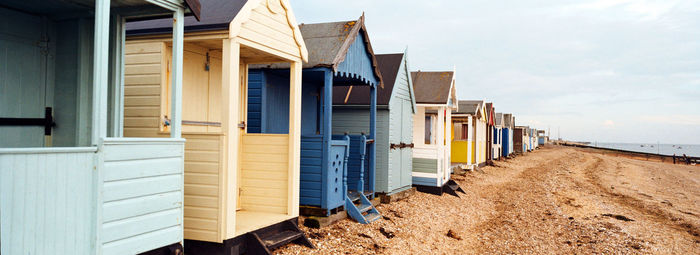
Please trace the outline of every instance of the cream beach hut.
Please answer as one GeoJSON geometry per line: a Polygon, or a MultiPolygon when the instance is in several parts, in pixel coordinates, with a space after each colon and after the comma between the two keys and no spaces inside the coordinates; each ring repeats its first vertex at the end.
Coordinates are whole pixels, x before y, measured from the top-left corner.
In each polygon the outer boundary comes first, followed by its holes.
{"type": "MultiPolygon", "coordinates": [[[[302,62],[307,60],[307,51],[289,2],[285,0],[251,0],[247,1],[209,0],[202,2],[202,12],[206,15],[199,23],[192,19],[186,19],[184,48],[185,52],[182,132],[187,141],[185,145],[184,232],[186,253],[196,254],[215,253],[259,252],[266,253],[290,241],[311,245],[296,225],[299,210],[301,81],[302,62]],[[249,132],[248,107],[249,64],[285,63],[289,74],[285,88],[288,92],[286,100],[288,110],[279,116],[288,126],[285,132],[260,134],[249,132]]],[[[129,22],[127,34],[125,117],[124,135],[138,137],[165,137],[172,129],[168,110],[172,105],[168,90],[170,66],[166,63],[171,57],[168,52],[171,42],[164,34],[171,29],[171,20],[129,22]]]]}

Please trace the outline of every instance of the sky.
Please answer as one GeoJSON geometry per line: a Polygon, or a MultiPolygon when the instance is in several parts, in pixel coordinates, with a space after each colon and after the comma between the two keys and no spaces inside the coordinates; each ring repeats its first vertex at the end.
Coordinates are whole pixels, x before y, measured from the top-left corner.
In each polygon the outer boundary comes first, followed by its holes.
{"type": "Polygon", "coordinates": [[[365,13],[367,31],[376,54],[408,51],[410,69],[427,71],[456,70],[458,99],[481,99],[493,102],[497,112],[513,113],[516,117],[516,124],[551,130],[551,136],[575,141],[649,143],[700,144],[700,1],[694,0],[497,0],[360,0],[348,1],[326,0],[291,0],[298,23],[314,23],[353,20],[365,13]]]}

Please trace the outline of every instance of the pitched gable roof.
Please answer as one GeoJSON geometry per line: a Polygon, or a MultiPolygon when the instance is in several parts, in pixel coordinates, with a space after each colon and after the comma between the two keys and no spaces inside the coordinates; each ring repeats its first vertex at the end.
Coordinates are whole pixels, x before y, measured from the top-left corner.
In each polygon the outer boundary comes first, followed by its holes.
{"type": "Polygon", "coordinates": [[[478,114],[484,103],[484,101],[480,100],[461,100],[458,102],[459,106],[459,110],[453,114],[463,114],[478,115],[478,114]]]}
{"type": "MultiPolygon", "coordinates": [[[[198,22],[196,17],[190,16],[185,17],[185,32],[215,30],[228,28],[229,24],[241,10],[248,0],[205,0],[200,3],[201,13],[201,17],[198,22]]],[[[160,19],[129,22],[126,25],[127,35],[138,35],[155,34],[170,33],[172,30],[172,18],[164,18],[160,19]]]]}
{"type": "MultiPolygon", "coordinates": [[[[396,54],[379,54],[375,56],[377,60],[380,72],[382,75],[384,86],[377,89],[377,105],[388,105],[392,94],[396,79],[404,57],[404,53],[398,53],[396,54]]],[[[365,86],[339,86],[333,88],[333,100],[334,104],[347,105],[369,105],[369,87],[365,86]]]]}
{"type": "Polygon", "coordinates": [[[369,54],[374,74],[381,85],[382,78],[375,55],[372,48],[367,30],[365,26],[365,18],[364,13],[358,20],[352,21],[333,22],[310,24],[300,24],[299,27],[308,50],[310,49],[308,62],[303,65],[304,68],[323,67],[330,67],[334,72],[338,72],[338,66],[344,61],[351,46],[361,33],[364,40],[364,45],[369,54]]]}
{"type": "Polygon", "coordinates": [[[495,125],[497,125],[502,126],[503,124],[503,114],[501,113],[496,113],[495,118],[495,125]]]}
{"type": "Polygon", "coordinates": [[[437,104],[446,104],[450,98],[454,77],[454,71],[436,72],[426,72],[419,71],[410,73],[412,78],[414,91],[416,98],[416,103],[437,104]]]}

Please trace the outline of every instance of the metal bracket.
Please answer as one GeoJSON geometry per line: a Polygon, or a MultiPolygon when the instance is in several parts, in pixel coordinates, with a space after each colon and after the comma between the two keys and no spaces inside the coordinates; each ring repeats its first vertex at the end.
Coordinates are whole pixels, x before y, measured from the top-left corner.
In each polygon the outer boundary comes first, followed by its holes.
{"type": "Polygon", "coordinates": [[[52,132],[52,128],[56,126],[52,114],[52,107],[45,107],[45,114],[44,118],[0,118],[0,126],[44,126],[44,135],[50,136],[52,132]]]}

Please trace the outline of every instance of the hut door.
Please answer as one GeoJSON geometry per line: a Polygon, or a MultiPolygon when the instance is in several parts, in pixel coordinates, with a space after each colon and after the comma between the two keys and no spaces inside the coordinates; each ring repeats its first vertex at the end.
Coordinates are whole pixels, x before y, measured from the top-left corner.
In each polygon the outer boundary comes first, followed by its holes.
{"type": "MultiPolygon", "coordinates": [[[[42,17],[35,16],[0,8],[0,24],[4,24],[0,33],[0,118],[44,118],[47,105],[46,98],[46,76],[48,39],[42,36],[42,17]]],[[[44,127],[24,125],[12,126],[0,126],[0,147],[41,147],[45,145],[44,127]]]]}
{"type": "MultiPolygon", "coordinates": [[[[402,113],[401,130],[401,142],[407,145],[413,145],[413,127],[412,123],[413,119],[413,111],[411,101],[404,100],[402,106],[402,113]]],[[[400,186],[402,187],[411,186],[412,182],[412,146],[406,146],[400,150],[401,152],[401,164],[400,173],[401,179],[400,186]]]]}

